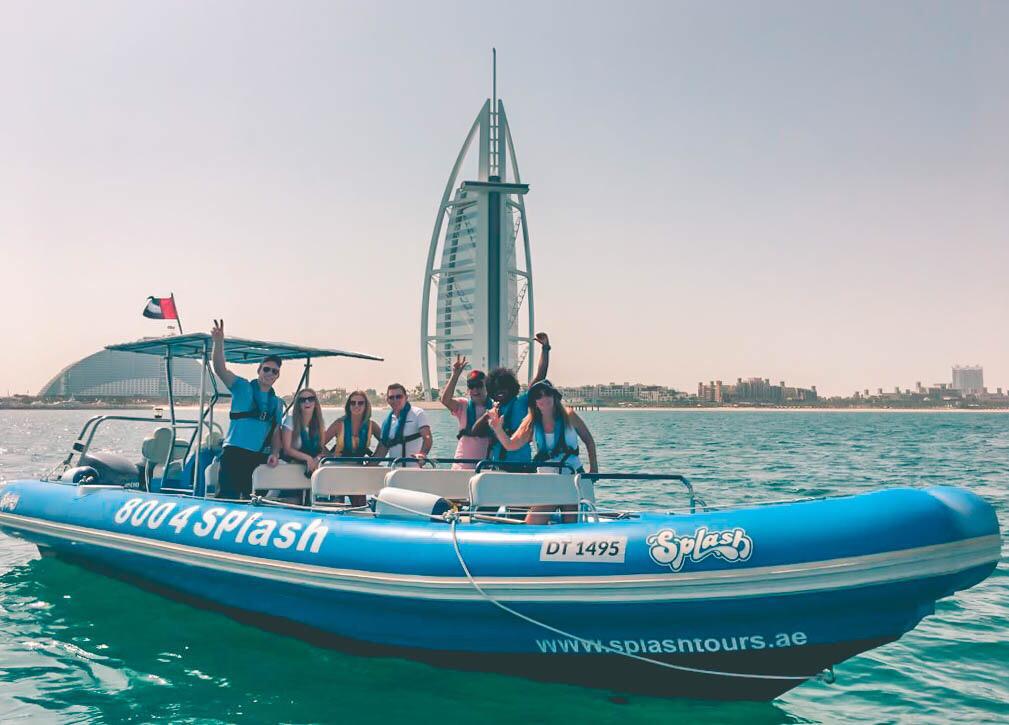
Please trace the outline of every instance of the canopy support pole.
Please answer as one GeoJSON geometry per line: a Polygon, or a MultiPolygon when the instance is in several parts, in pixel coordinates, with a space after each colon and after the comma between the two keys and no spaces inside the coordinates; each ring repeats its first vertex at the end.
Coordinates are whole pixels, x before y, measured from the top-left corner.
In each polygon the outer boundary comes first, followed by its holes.
{"type": "Polygon", "coordinates": [[[201,470],[201,452],[203,436],[203,429],[205,422],[205,408],[207,376],[209,361],[208,343],[204,340],[203,349],[203,356],[201,368],[199,412],[196,436],[196,447],[193,459],[194,464],[193,468],[192,495],[195,497],[197,490],[199,477],[201,470]]]}

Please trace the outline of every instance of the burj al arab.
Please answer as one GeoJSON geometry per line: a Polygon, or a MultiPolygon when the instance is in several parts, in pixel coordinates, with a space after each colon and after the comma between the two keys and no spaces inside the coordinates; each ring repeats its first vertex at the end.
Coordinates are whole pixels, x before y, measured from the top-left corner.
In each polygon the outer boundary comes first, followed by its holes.
{"type": "Polygon", "coordinates": [[[449,175],[434,222],[424,276],[420,345],[423,390],[431,392],[434,381],[440,390],[451,375],[451,364],[458,354],[468,358],[472,367],[486,371],[503,365],[516,371],[520,379],[531,380],[534,368],[534,308],[532,266],[524,197],[529,189],[520,176],[513,140],[503,102],[496,96],[496,62],[492,97],[485,100],[464,141],[449,175]],[[468,160],[475,178],[459,181],[468,160]]]}

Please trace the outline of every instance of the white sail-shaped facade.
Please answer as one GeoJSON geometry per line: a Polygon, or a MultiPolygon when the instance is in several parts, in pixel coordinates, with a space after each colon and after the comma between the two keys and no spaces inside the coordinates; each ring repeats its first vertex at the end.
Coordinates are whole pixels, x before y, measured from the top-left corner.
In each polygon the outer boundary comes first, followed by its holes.
{"type": "Polygon", "coordinates": [[[487,100],[470,130],[447,182],[432,235],[425,275],[422,305],[421,359],[424,390],[442,389],[451,375],[452,362],[458,354],[468,358],[473,369],[489,370],[502,365],[516,371],[521,379],[531,380],[534,365],[532,339],[534,324],[531,263],[524,200],[529,187],[521,182],[503,103],[487,100]],[[458,182],[458,177],[472,145],[479,140],[477,179],[458,182]]]}

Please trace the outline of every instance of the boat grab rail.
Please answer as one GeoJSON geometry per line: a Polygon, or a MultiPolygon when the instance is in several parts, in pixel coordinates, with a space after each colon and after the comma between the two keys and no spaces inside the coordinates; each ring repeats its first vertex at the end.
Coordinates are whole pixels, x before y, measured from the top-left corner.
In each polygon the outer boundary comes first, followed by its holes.
{"type": "Polygon", "coordinates": [[[336,466],[349,463],[356,464],[394,463],[400,459],[388,457],[381,458],[364,456],[360,457],[350,457],[329,456],[322,458],[319,462],[319,466],[336,466]]]}
{"type": "Polygon", "coordinates": [[[428,464],[433,468],[437,468],[437,464],[454,464],[458,463],[465,464],[474,464],[478,465],[485,459],[469,458],[447,458],[425,457],[423,461],[415,456],[405,456],[395,459],[393,465],[399,465],[408,462],[413,462],[422,464],[428,464]]]}
{"type": "MultiPolygon", "coordinates": [[[[320,460],[319,465],[338,465],[342,463],[353,463],[366,464],[389,463],[394,467],[403,466],[407,463],[421,463],[421,459],[414,456],[388,457],[381,458],[373,457],[350,457],[328,456],[320,460]]],[[[427,464],[434,468],[439,464],[453,464],[458,463],[478,465],[487,459],[465,458],[432,458],[424,457],[422,465],[427,464]]]]}
{"type": "Polygon", "coordinates": [[[647,481],[678,481],[684,485],[690,498],[690,514],[696,513],[698,503],[703,509],[707,509],[707,505],[703,500],[696,496],[692,483],[684,476],[680,474],[645,473],[578,473],[576,477],[576,482],[583,480],[589,480],[594,483],[600,480],[624,480],[647,481]]]}
{"type": "Polygon", "coordinates": [[[535,473],[541,468],[557,468],[559,474],[563,469],[567,469],[571,473],[576,473],[568,463],[544,461],[542,462],[523,462],[489,459],[483,459],[478,462],[474,471],[475,474],[481,473],[488,468],[494,468],[499,469],[506,468],[511,470],[508,472],[524,472],[535,473]]]}
{"type": "MultiPolygon", "coordinates": [[[[57,478],[62,472],[56,472],[60,467],[64,470],[69,467],[75,454],[79,454],[81,458],[89,451],[94,438],[101,424],[108,421],[116,421],[170,424],[162,418],[101,414],[88,418],[71,447],[69,453],[59,466],[50,473],[57,478]]],[[[176,420],[174,429],[195,429],[200,425],[200,421],[190,420],[176,420]]],[[[213,427],[223,432],[218,424],[214,422],[213,427]]]]}

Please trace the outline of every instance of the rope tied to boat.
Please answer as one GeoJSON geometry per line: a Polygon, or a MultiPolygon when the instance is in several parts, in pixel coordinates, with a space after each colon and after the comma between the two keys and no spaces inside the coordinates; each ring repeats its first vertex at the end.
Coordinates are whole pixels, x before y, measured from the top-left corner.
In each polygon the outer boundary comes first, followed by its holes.
{"type": "Polygon", "coordinates": [[[451,537],[455,553],[463,572],[471,585],[483,598],[496,607],[522,620],[553,633],[591,646],[609,654],[617,654],[628,658],[668,669],[698,674],[747,679],[794,681],[803,681],[815,678],[830,685],[835,681],[833,667],[811,675],[783,675],[733,672],[698,668],[675,664],[611,648],[600,642],[587,639],[545,623],[522,613],[498,601],[483,589],[472,574],[462,554],[457,535],[458,512],[448,512],[443,516],[450,524],[451,537]]]}

